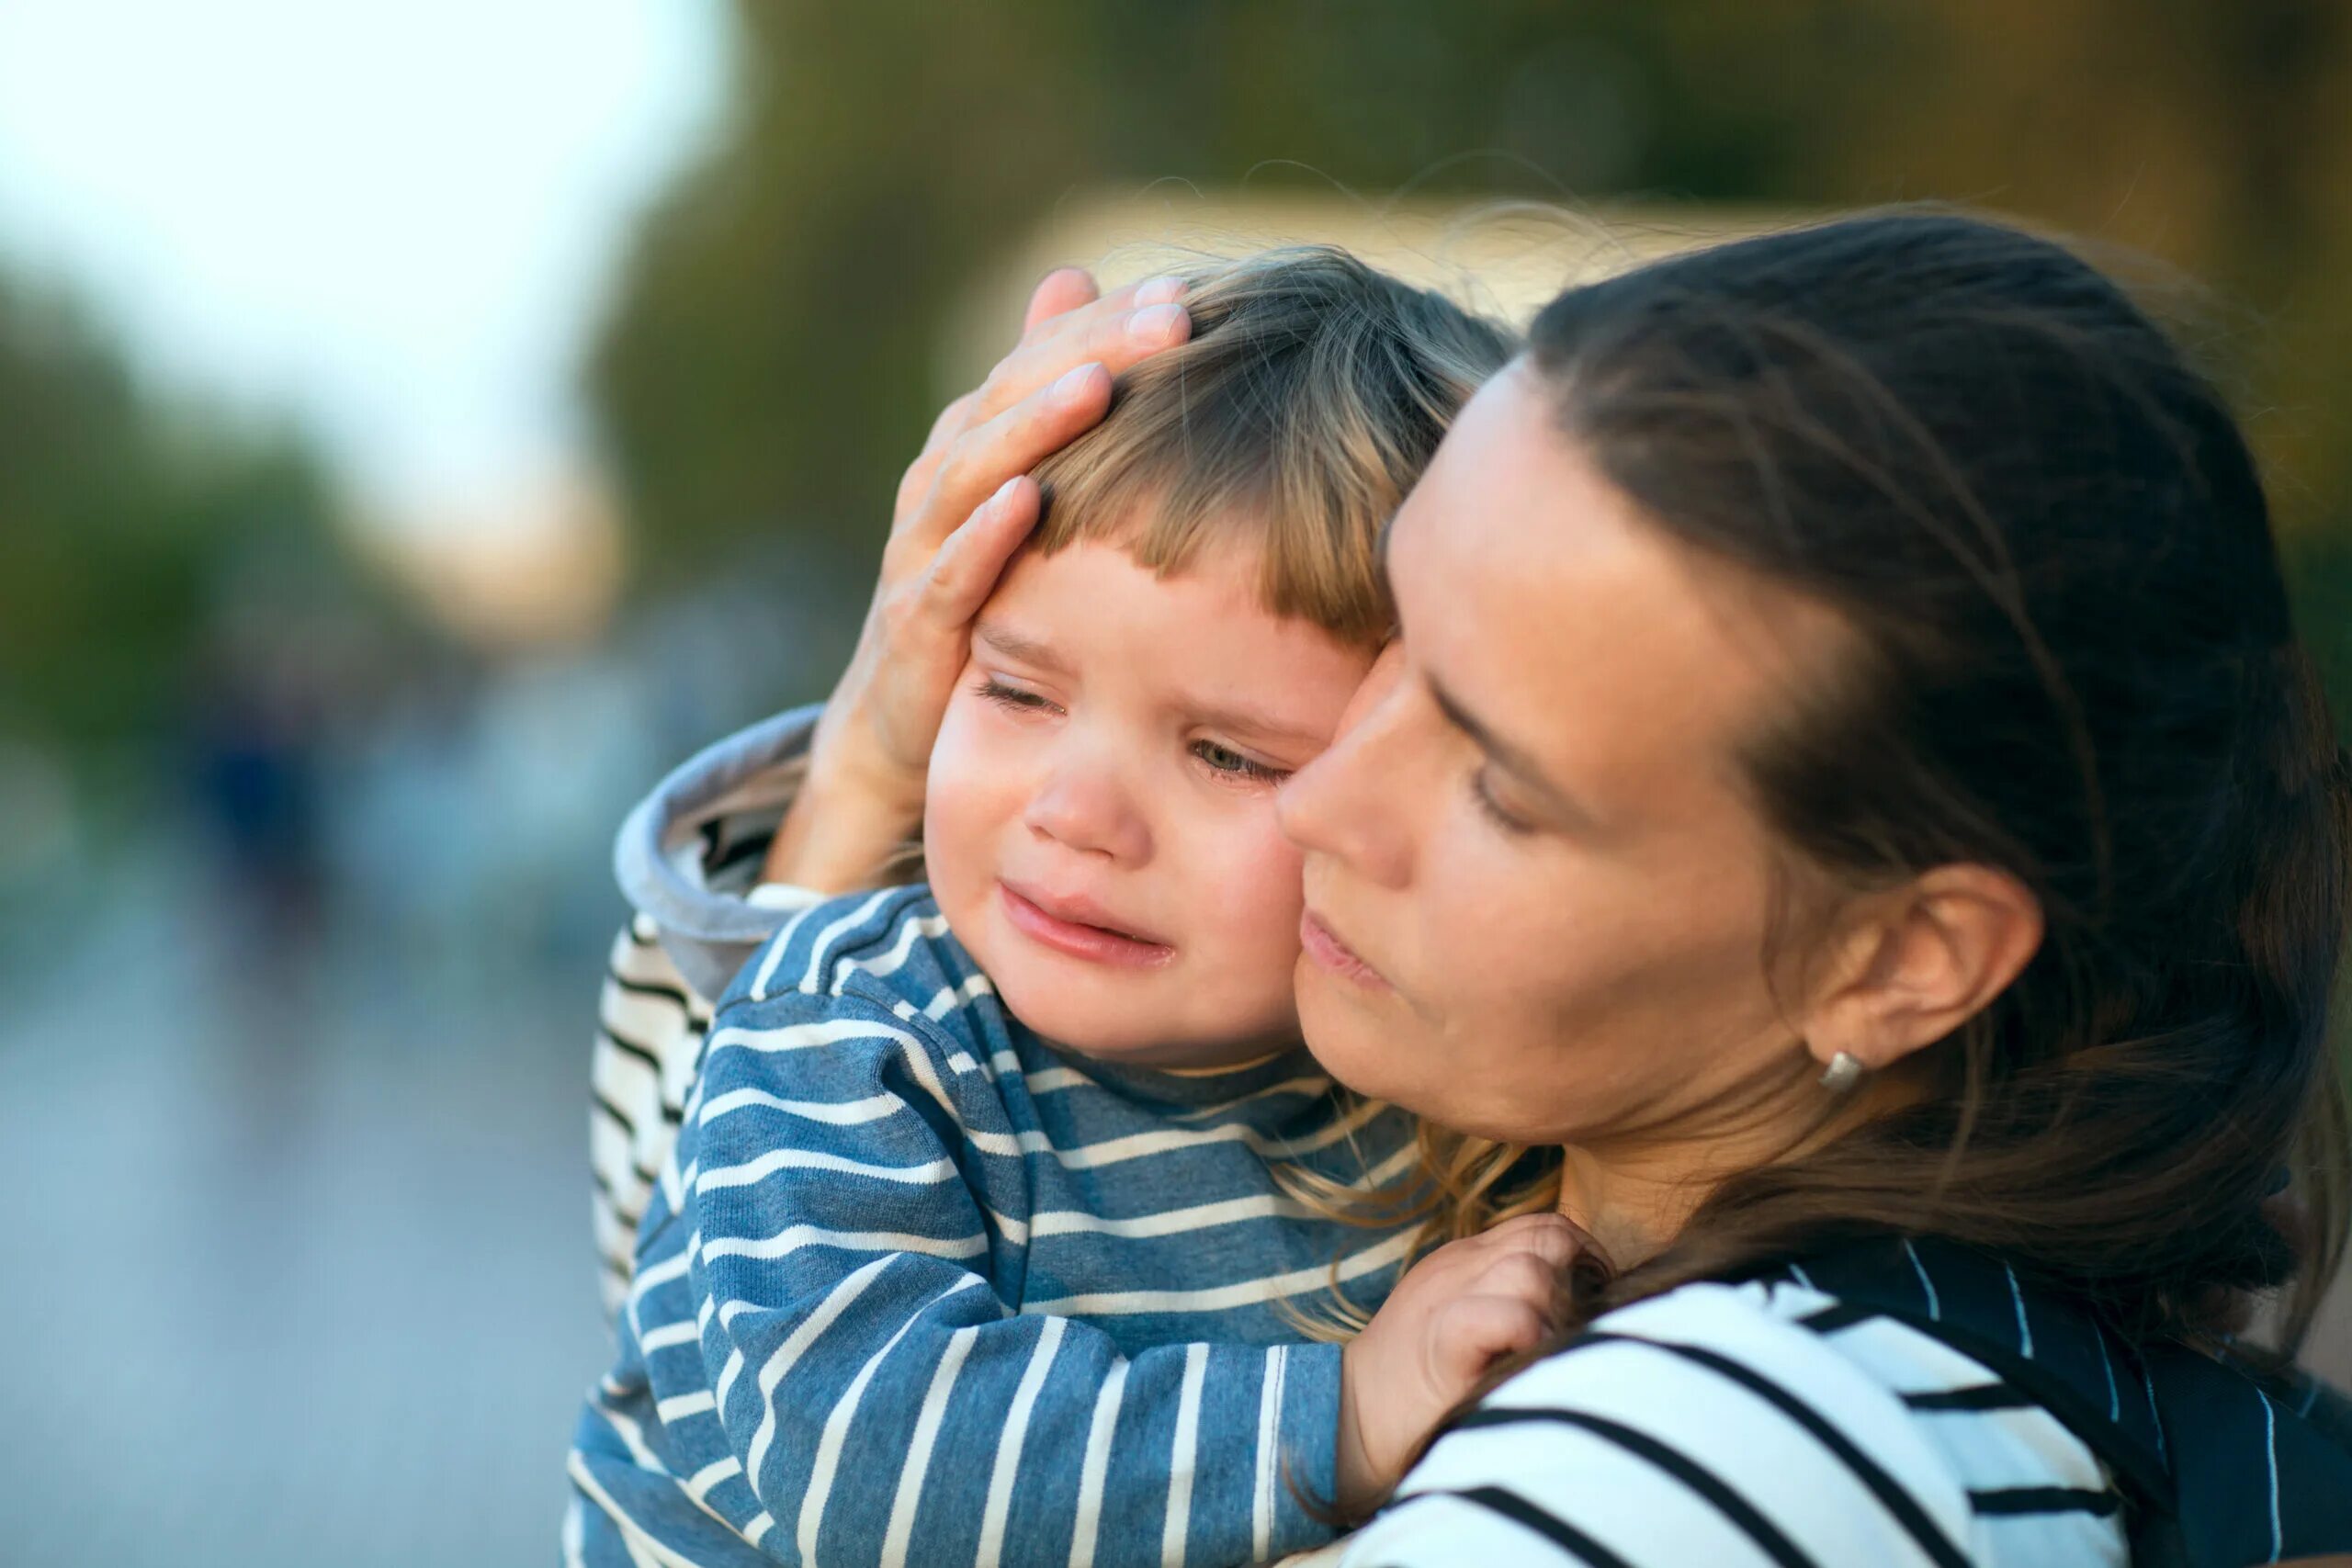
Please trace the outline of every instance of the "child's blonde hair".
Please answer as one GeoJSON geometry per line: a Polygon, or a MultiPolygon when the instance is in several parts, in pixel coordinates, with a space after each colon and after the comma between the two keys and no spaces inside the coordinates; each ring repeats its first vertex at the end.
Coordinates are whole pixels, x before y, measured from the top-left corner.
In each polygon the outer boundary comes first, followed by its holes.
{"type": "Polygon", "coordinates": [[[1119,378],[1108,417],[1035,470],[1046,502],[1034,547],[1048,554],[1084,539],[1120,544],[1140,564],[1164,574],[1181,570],[1204,548],[1243,544],[1260,551],[1262,604],[1272,614],[1304,619],[1351,644],[1375,648],[1394,626],[1377,560],[1377,538],[1468,395],[1516,350],[1511,332],[1432,292],[1413,288],[1331,246],[1277,249],[1196,272],[1182,300],[1194,328],[1190,342],[1146,359],[1119,378]]]}

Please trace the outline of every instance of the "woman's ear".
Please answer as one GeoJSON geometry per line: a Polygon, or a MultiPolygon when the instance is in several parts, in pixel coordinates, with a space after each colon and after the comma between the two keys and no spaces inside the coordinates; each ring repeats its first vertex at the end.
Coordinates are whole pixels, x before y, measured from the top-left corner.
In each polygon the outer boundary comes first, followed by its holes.
{"type": "Polygon", "coordinates": [[[1950,1034],[1992,1002],[2027,965],[2041,944],[2045,926],[2038,899],[2012,874],[1980,864],[1963,863],[1936,867],[1898,888],[1858,901],[1835,944],[1834,962],[1818,971],[1823,984],[1807,1007],[1804,1037],[1811,1052],[1826,1065],[1842,1050],[1869,1069],[1880,1069],[1950,1034]]]}

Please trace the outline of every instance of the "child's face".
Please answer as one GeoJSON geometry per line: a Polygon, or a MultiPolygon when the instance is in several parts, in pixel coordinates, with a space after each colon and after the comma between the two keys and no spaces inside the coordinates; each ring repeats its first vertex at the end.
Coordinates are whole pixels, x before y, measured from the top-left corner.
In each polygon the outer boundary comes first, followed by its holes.
{"type": "Polygon", "coordinates": [[[971,655],[931,756],[924,848],[934,895],[953,931],[990,976],[1009,1010],[1049,1039],[1084,1054],[1166,1067],[1237,1064],[1296,1039],[1293,983],[1302,903],[1299,858],[1276,828],[1275,785],[1325,748],[1371,660],[1306,622],[1276,618],[1258,604],[1254,552],[1216,552],[1162,581],[1114,546],[1090,542],[1016,559],[976,624],[971,655]]]}

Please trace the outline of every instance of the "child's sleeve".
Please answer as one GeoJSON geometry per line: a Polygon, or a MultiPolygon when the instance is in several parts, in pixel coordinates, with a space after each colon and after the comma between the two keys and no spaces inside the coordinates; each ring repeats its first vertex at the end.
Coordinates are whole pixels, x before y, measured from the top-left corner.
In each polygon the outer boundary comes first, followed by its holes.
{"type": "Polygon", "coordinates": [[[1021,1147],[982,1062],[942,1029],[867,998],[793,994],[732,1003],[718,1013],[666,1187],[672,1235],[647,1238],[632,1318],[662,1416],[682,1450],[700,1455],[690,1490],[783,1562],[1238,1563],[1263,1560],[1329,1538],[1297,1495],[1329,1496],[1338,1413],[1338,1347],[1181,1343],[1123,1356],[1106,1333],[1080,1321],[1015,1313],[1026,1253],[1025,1217],[989,1212],[982,1193],[1025,1195],[1021,1147]]]}

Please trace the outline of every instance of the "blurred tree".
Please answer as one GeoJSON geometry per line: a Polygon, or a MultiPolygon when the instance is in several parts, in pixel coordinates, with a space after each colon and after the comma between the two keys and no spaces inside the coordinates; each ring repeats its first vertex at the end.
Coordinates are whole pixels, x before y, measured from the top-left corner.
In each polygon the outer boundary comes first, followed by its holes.
{"type": "Polygon", "coordinates": [[[108,798],[154,763],[157,748],[173,741],[232,599],[259,581],[283,603],[314,607],[348,592],[349,579],[329,527],[330,504],[321,470],[294,439],[253,432],[143,391],[112,345],[65,299],[0,277],[0,736],[35,748],[71,768],[78,785],[108,798]]]}
{"type": "Polygon", "coordinates": [[[652,574],[678,581],[771,538],[817,571],[861,571],[878,541],[886,497],[941,390],[929,378],[944,308],[972,270],[1076,186],[1174,177],[1223,186],[1290,177],[1336,182],[1376,197],[1404,187],[1592,199],[1634,197],[1828,207],[1919,197],[1974,202],[2146,251],[2201,277],[2245,309],[2222,317],[2218,345],[2270,458],[2312,632],[2335,665],[2338,697],[2352,694],[2352,15],[2332,0],[1467,0],[1442,8],[1413,0],[1193,0],[1150,7],[1048,0],[950,6],[763,0],[737,5],[740,80],[729,133],[650,217],[590,373],[591,392],[652,574]]]}

